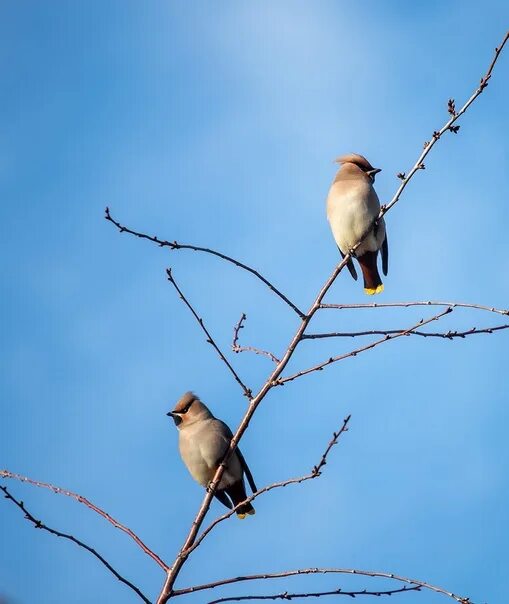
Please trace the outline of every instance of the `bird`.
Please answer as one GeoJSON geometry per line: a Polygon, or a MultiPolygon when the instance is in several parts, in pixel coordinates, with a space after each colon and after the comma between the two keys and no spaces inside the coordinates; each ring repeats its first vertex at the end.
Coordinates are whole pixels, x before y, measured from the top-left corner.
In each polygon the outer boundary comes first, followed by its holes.
{"type": "MultiPolygon", "coordinates": [[[[202,486],[207,487],[212,480],[228,449],[233,436],[229,427],[222,421],[216,418],[198,396],[189,390],[179,400],[173,410],[167,413],[174,421],[179,433],[179,450],[183,461],[193,478],[202,486]]],[[[220,481],[214,493],[215,497],[228,508],[232,509],[247,498],[244,477],[244,473],[254,494],[257,490],[252,474],[238,446],[229,458],[220,481]]],[[[236,511],[237,517],[243,519],[248,515],[255,515],[255,508],[248,502],[239,506],[236,511]]]]}
{"type": "MultiPolygon", "coordinates": [[[[380,202],[373,186],[376,174],[382,170],[373,167],[364,156],[351,152],[334,160],[340,165],[329,191],[327,199],[327,217],[336,243],[343,259],[359,241],[379,214],[380,202]]],[[[364,282],[364,292],[369,295],[381,293],[384,287],[378,271],[377,263],[378,251],[381,250],[383,275],[387,276],[388,268],[388,243],[385,224],[383,217],[366,237],[353,254],[361,266],[364,282]]],[[[346,264],[353,278],[357,281],[357,273],[351,257],[346,264]]]]}

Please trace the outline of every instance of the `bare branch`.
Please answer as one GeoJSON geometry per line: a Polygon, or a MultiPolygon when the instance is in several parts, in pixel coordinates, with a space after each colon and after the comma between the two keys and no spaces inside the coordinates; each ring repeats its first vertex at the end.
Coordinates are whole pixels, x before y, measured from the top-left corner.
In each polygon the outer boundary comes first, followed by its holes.
{"type": "Polygon", "coordinates": [[[447,314],[453,312],[453,309],[449,307],[444,311],[426,320],[422,319],[415,325],[403,331],[398,332],[394,335],[388,334],[384,337],[365,346],[356,349],[350,352],[335,357],[331,357],[326,361],[286,377],[280,378],[276,381],[276,385],[282,385],[298,378],[316,371],[320,371],[327,366],[350,357],[354,357],[363,352],[371,349],[385,342],[404,336],[410,335],[416,329],[431,322],[436,321],[447,314]]]}
{"type": "MultiPolygon", "coordinates": [[[[352,415],[348,415],[343,421],[342,425],[338,432],[334,432],[332,438],[329,442],[318,464],[314,466],[309,474],[297,478],[289,479],[279,482],[273,483],[257,491],[230,510],[212,522],[201,534],[190,548],[184,553],[188,555],[197,548],[205,538],[218,524],[232,516],[240,506],[252,501],[261,495],[274,489],[285,487],[292,484],[298,484],[319,477],[323,468],[327,462],[327,457],[334,445],[337,445],[339,439],[344,432],[348,431],[348,424],[352,415]]],[[[180,595],[187,592],[185,590],[175,590],[172,595],[180,595]]]]}
{"type": "MultiPolygon", "coordinates": [[[[379,215],[372,225],[367,229],[357,243],[336,267],[317,295],[307,314],[303,315],[298,310],[301,322],[295,334],[289,344],[283,356],[257,394],[251,399],[247,410],[233,437],[223,460],[216,471],[183,545],[179,551],[173,565],[167,575],[157,600],[157,604],[165,604],[172,595],[174,584],[187,557],[186,553],[195,541],[200,527],[207,513],[215,491],[223,474],[228,460],[237,446],[258,406],[273,387],[278,384],[278,380],[294,353],[314,315],[321,306],[324,297],[355,251],[369,234],[376,223],[396,204],[405,188],[418,170],[424,169],[423,161],[435,143],[439,140],[442,133],[446,132],[482,92],[485,86],[484,82],[490,77],[494,66],[509,36],[509,31],[504,38],[500,48],[496,49],[495,56],[491,63],[487,73],[481,81],[481,85],[473,94],[457,114],[451,117],[430,143],[427,143],[414,166],[403,179],[393,198],[388,204],[381,207],[379,215]]],[[[390,339],[399,336],[385,336],[390,339]]],[[[451,311],[447,309],[444,314],[451,311]]],[[[289,378],[295,379],[296,375],[289,378]]]]}
{"type": "Polygon", "coordinates": [[[215,342],[207,328],[205,326],[203,321],[199,316],[189,301],[185,296],[173,277],[171,269],[167,269],[166,271],[168,279],[174,287],[185,304],[189,309],[197,321],[199,325],[207,337],[207,341],[216,351],[221,359],[226,365],[234,377],[234,378],[241,387],[246,397],[251,401],[252,395],[252,391],[243,382],[235,370],[215,342]]]}
{"type": "Polygon", "coordinates": [[[444,595],[454,600],[460,604],[471,604],[470,598],[459,596],[438,586],[422,581],[386,572],[354,569],[332,568],[307,568],[274,573],[270,573],[247,575],[229,578],[192,587],[182,590],[175,591],[173,595],[182,595],[207,590],[226,585],[242,582],[258,580],[277,579],[302,575],[343,574],[389,579],[412,586],[413,587],[417,586],[424,590],[427,590],[444,595]]]}
{"type": "Polygon", "coordinates": [[[504,46],[509,38],[509,30],[505,36],[500,46],[495,48],[495,54],[491,64],[487,72],[480,82],[480,86],[483,90],[488,84],[488,81],[491,77],[493,69],[495,65],[504,46]]]}
{"type": "Polygon", "coordinates": [[[303,318],[284,355],[258,393],[251,401],[241,422],[231,440],[230,445],[209,486],[206,494],[185,541],[168,573],[164,584],[157,600],[157,604],[164,604],[172,596],[174,583],[184,563],[188,556],[187,552],[195,541],[200,527],[210,506],[211,501],[222,476],[228,460],[236,448],[239,441],[246,430],[252,417],[260,403],[274,386],[277,379],[288,363],[292,356],[313,316],[317,312],[324,297],[342,269],[347,264],[345,259],[337,265],[328,279],[322,287],[308,312],[303,318]]]}
{"type": "Polygon", "coordinates": [[[443,134],[449,131],[457,134],[457,129],[452,127],[455,122],[464,114],[469,107],[484,90],[488,84],[488,80],[491,78],[492,72],[499,57],[509,37],[509,30],[505,35],[499,47],[495,48],[495,53],[487,72],[481,79],[479,85],[474,92],[461,108],[460,110],[456,111],[455,106],[449,102],[448,106],[448,110],[451,117],[441,129],[434,132],[431,141],[425,143],[424,149],[416,162],[409,172],[403,177],[401,184],[390,202],[386,205],[382,207],[378,220],[390,209],[397,203],[403,191],[414,174],[419,170],[424,169],[424,160],[433,147],[443,134]]]}
{"type": "Polygon", "coordinates": [[[47,489],[57,494],[64,495],[73,499],[84,505],[98,514],[108,521],[116,528],[122,531],[134,540],[137,545],[161,567],[166,573],[169,569],[168,565],[156,554],[130,529],[119,522],[106,512],[83,496],[63,488],[48,483],[37,481],[25,476],[5,470],[0,470],[0,477],[7,479],[13,479],[39,487],[47,489]]]}
{"type": "MultiPolygon", "coordinates": [[[[509,328],[509,324],[482,328],[475,327],[465,331],[450,330],[446,332],[430,332],[412,331],[407,335],[415,335],[423,337],[432,337],[452,340],[456,338],[464,338],[471,335],[482,334],[489,334],[509,328]]],[[[398,334],[403,330],[399,329],[393,329],[391,330],[371,330],[355,332],[339,332],[319,333],[305,334],[302,339],[321,339],[341,337],[348,337],[352,338],[361,336],[374,335],[387,335],[398,334]]]]}
{"type": "Polygon", "coordinates": [[[378,591],[369,591],[365,589],[358,591],[346,591],[340,588],[335,590],[316,592],[312,592],[290,593],[286,591],[278,594],[268,595],[231,596],[213,600],[208,602],[208,604],[220,604],[226,602],[240,601],[285,600],[289,601],[294,599],[317,598],[324,596],[346,596],[352,598],[359,596],[376,596],[374,597],[389,596],[414,591],[422,591],[420,586],[403,587],[390,590],[378,591]]]}
{"type": "Polygon", "coordinates": [[[149,599],[142,593],[140,589],[117,572],[106,559],[93,548],[74,536],[49,527],[41,521],[36,519],[27,509],[22,501],[18,500],[8,491],[7,487],[0,485],[0,489],[4,492],[6,499],[11,501],[24,513],[25,518],[33,524],[35,528],[44,530],[56,536],[64,538],[73,542],[88,551],[98,559],[118,580],[126,585],[131,589],[147,604],[151,604],[149,599]]]}
{"type": "Polygon", "coordinates": [[[173,242],[161,239],[156,236],[151,236],[131,229],[121,224],[112,217],[109,208],[105,207],[105,219],[115,225],[121,233],[125,232],[138,238],[147,240],[156,244],[160,247],[166,247],[172,250],[190,250],[207,253],[220,258],[254,275],[260,280],[273,292],[287,304],[299,317],[303,318],[303,312],[292,302],[277,288],[259,272],[246,264],[222,253],[209,248],[187,244],[183,244],[173,241],[173,242]]]}
{"type": "Polygon", "coordinates": [[[249,346],[241,346],[238,344],[239,336],[240,329],[244,329],[244,323],[247,318],[244,312],[236,325],[235,325],[233,334],[233,338],[231,347],[234,353],[239,353],[248,351],[263,356],[265,356],[277,364],[281,361],[272,353],[255,347],[249,346]]]}
{"type": "Polygon", "coordinates": [[[468,308],[491,312],[504,315],[509,315],[509,310],[505,309],[499,309],[492,307],[476,304],[457,302],[433,301],[412,301],[408,302],[378,303],[348,304],[321,304],[320,309],[335,309],[339,310],[362,309],[382,308],[401,307],[426,306],[444,306],[454,308],[468,308]]]}

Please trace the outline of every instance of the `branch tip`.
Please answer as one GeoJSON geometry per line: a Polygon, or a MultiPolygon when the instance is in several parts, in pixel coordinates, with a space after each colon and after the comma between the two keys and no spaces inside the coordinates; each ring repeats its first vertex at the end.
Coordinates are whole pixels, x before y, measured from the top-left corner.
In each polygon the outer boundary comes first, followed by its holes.
{"type": "MultiPolygon", "coordinates": [[[[34,517],[28,510],[22,500],[19,500],[10,493],[6,486],[0,485],[0,489],[4,492],[5,499],[12,501],[15,506],[22,512],[25,519],[32,523],[35,529],[40,529],[61,538],[71,541],[80,547],[86,550],[99,560],[118,580],[127,586],[137,594],[146,604],[150,604],[150,601],[137,586],[118,573],[106,559],[93,548],[71,534],[64,533],[56,529],[50,527],[34,517]]],[[[30,480],[25,481],[30,483],[30,480]]]]}

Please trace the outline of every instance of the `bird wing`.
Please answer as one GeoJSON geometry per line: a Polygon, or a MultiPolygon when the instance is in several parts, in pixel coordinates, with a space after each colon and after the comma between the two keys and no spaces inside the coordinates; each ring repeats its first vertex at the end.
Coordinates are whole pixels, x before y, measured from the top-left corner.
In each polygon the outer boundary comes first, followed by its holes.
{"type": "Polygon", "coordinates": [[[202,438],[198,441],[201,455],[207,465],[214,473],[224,457],[228,448],[231,438],[229,439],[225,433],[224,427],[215,423],[220,421],[218,420],[214,420],[214,424],[208,426],[208,429],[204,433],[202,438]]]}
{"type": "Polygon", "coordinates": [[[387,276],[388,270],[388,264],[389,256],[388,243],[387,234],[386,232],[385,237],[381,248],[382,264],[383,275],[387,276]]]}
{"type": "Polygon", "coordinates": [[[233,506],[229,498],[225,492],[216,489],[214,493],[214,497],[215,497],[224,505],[229,509],[233,509],[233,506]]]}
{"type": "MultiPolygon", "coordinates": [[[[239,447],[237,447],[235,451],[241,464],[243,470],[245,474],[251,489],[253,493],[257,491],[257,488],[254,479],[245,459],[239,447]]],[[[222,435],[227,439],[228,447],[233,437],[233,435],[230,429],[225,423],[220,420],[216,420],[221,424],[222,428],[222,435]]]]}
{"type": "Polygon", "coordinates": [[[236,450],[243,469],[247,478],[248,482],[253,493],[257,492],[257,488],[254,479],[245,459],[238,446],[236,450]]]}

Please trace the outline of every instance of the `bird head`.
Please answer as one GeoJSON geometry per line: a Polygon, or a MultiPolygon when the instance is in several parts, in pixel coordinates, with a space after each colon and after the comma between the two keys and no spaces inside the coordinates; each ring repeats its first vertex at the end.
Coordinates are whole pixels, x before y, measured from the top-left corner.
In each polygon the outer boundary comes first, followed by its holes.
{"type": "Polygon", "coordinates": [[[181,429],[198,421],[212,417],[213,417],[211,413],[204,403],[192,392],[188,391],[182,396],[177,403],[173,411],[168,412],[166,415],[173,419],[177,428],[181,429]]]}
{"type": "Polygon", "coordinates": [[[380,172],[382,169],[374,168],[364,156],[355,153],[352,153],[339,157],[334,162],[341,165],[342,169],[346,168],[347,172],[350,169],[356,170],[358,168],[367,175],[370,179],[372,183],[374,183],[376,174],[380,172]],[[353,168],[354,165],[357,168],[353,168]]]}

